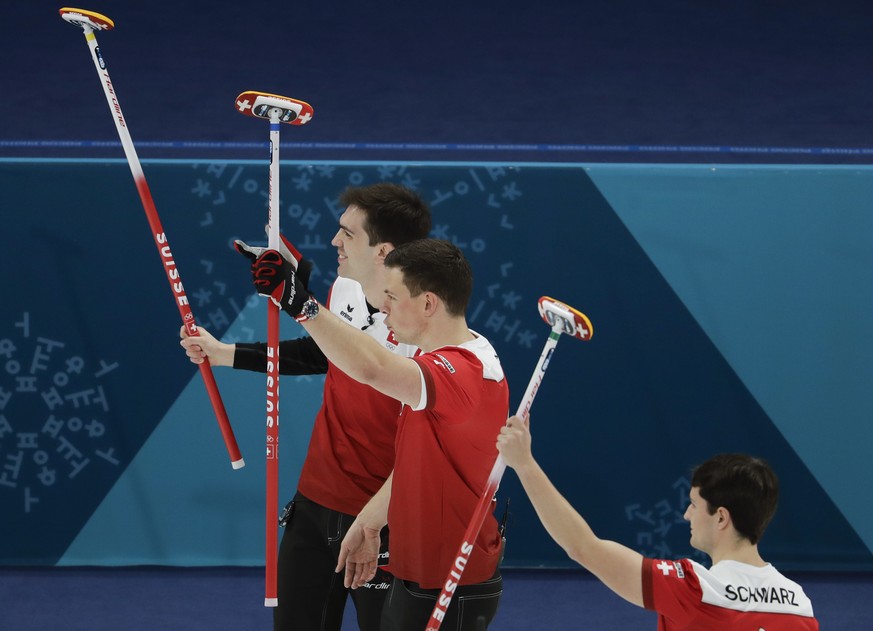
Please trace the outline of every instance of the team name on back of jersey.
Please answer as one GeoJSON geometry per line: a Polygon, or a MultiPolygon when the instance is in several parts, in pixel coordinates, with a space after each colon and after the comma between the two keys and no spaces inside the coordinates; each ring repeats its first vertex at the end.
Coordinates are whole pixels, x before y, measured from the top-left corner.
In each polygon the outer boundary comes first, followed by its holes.
{"type": "Polygon", "coordinates": [[[782,587],[759,587],[751,588],[744,586],[734,586],[729,584],[725,586],[725,596],[728,600],[746,603],[750,602],[789,605],[796,607],[800,606],[796,598],[796,593],[792,590],[782,587]]]}

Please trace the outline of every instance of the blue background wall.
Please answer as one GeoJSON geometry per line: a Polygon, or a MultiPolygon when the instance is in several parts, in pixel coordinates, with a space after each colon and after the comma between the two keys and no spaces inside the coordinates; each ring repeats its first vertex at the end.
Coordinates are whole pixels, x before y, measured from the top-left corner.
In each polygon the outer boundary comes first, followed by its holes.
{"type": "MultiPolygon", "coordinates": [[[[334,251],[327,243],[340,212],[335,195],[346,185],[388,180],[414,185],[433,206],[436,236],[452,239],[465,250],[476,270],[476,292],[469,310],[470,325],[492,339],[504,359],[516,407],[548,331],[534,309],[539,295],[553,295],[587,312],[596,327],[591,343],[562,342],[534,407],[535,450],[558,485],[603,534],[653,554],[689,554],[683,520],[690,467],[717,451],[743,450],[767,457],[784,479],[783,502],[763,547],[773,562],[805,568],[871,567],[871,509],[855,493],[873,480],[865,445],[870,445],[870,344],[865,325],[870,309],[872,219],[866,201],[873,192],[873,170],[859,167],[756,167],[481,164],[288,164],[283,165],[282,228],[316,264],[312,286],[323,295],[334,275],[334,251]]],[[[16,218],[16,241],[4,254],[3,336],[0,498],[4,506],[2,558],[11,563],[256,564],[263,550],[263,377],[219,369],[219,382],[249,466],[232,471],[199,378],[177,345],[178,319],[124,161],[68,162],[4,161],[0,173],[4,198],[29,202],[30,211],[16,218]]],[[[267,162],[150,162],[147,173],[195,313],[201,325],[231,340],[264,339],[265,314],[250,290],[246,263],[229,247],[233,237],[262,241],[267,162]]],[[[320,379],[283,380],[282,495],[290,498],[319,398],[320,379]]],[[[562,552],[547,539],[510,473],[501,492],[512,499],[508,565],[567,566],[562,552]]],[[[298,335],[297,325],[285,321],[284,335],[298,335]]]]}
{"type": "MultiPolygon", "coordinates": [[[[316,106],[313,123],[283,134],[284,229],[315,262],[322,291],[331,280],[337,193],[346,185],[389,180],[416,186],[434,207],[437,236],[453,239],[469,254],[478,278],[469,318],[501,351],[517,403],[544,340],[534,301],[551,294],[585,311],[595,323],[596,336],[588,345],[563,340],[534,408],[535,450],[558,485],[603,534],[655,554],[691,554],[682,520],[689,467],[718,450],[743,449],[770,458],[785,482],[782,507],[763,544],[766,556],[785,567],[870,569],[873,532],[864,489],[870,485],[871,345],[865,326],[871,312],[870,126],[873,11],[868,2],[760,1],[707,4],[690,0],[522,3],[516,0],[419,6],[390,0],[361,6],[327,2],[277,11],[234,1],[155,2],[87,5],[114,18],[117,29],[98,38],[146,171],[198,321],[229,340],[263,338],[265,316],[229,243],[235,236],[257,241],[265,218],[266,128],[235,113],[232,100],[242,90],[257,89],[303,98],[316,106]]],[[[178,321],[82,35],[57,16],[59,5],[41,0],[4,7],[12,28],[0,42],[4,92],[0,109],[0,209],[4,242],[0,267],[0,562],[32,564],[258,564],[263,557],[263,378],[254,374],[215,371],[248,467],[232,472],[198,375],[176,345],[178,321]]],[[[286,403],[282,429],[282,495],[290,497],[320,392],[319,379],[283,379],[286,403]]],[[[508,565],[569,566],[543,532],[510,472],[500,494],[512,497],[508,565]]],[[[286,336],[300,331],[285,321],[286,336]]]]}

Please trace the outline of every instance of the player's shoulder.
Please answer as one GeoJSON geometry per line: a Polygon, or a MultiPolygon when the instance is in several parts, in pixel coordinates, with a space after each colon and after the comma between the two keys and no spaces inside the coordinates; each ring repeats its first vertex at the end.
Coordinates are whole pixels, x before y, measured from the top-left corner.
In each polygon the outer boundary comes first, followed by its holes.
{"type": "Polygon", "coordinates": [[[434,350],[430,353],[436,356],[452,371],[451,357],[454,357],[456,362],[467,362],[472,365],[481,366],[482,375],[485,379],[499,382],[504,379],[504,373],[498,356],[494,348],[486,338],[471,330],[475,338],[456,346],[446,346],[434,350]]]}
{"type": "Polygon", "coordinates": [[[346,322],[359,328],[365,324],[370,313],[365,295],[362,286],[356,281],[338,276],[330,288],[327,304],[328,309],[342,318],[346,322]]]}
{"type": "Polygon", "coordinates": [[[649,567],[645,568],[654,575],[668,579],[677,579],[682,580],[690,578],[693,582],[697,580],[702,576],[706,576],[709,572],[704,566],[697,562],[687,558],[675,559],[663,559],[644,557],[644,563],[649,567]]]}
{"type": "Polygon", "coordinates": [[[504,378],[504,374],[498,354],[489,340],[480,334],[471,330],[475,338],[465,345],[472,350],[483,366],[483,376],[487,379],[495,381],[502,381],[504,378]]]}
{"type": "Polygon", "coordinates": [[[731,560],[722,560],[701,576],[701,584],[704,588],[704,601],[735,609],[751,609],[773,613],[781,613],[812,617],[812,603],[801,586],[783,575],[773,565],[755,566],[731,560]]]}
{"type": "Polygon", "coordinates": [[[358,282],[351,279],[341,277],[337,277],[331,286],[328,296],[327,307],[332,310],[338,305],[349,304],[356,308],[360,305],[366,305],[366,298],[362,286],[358,282]]]}

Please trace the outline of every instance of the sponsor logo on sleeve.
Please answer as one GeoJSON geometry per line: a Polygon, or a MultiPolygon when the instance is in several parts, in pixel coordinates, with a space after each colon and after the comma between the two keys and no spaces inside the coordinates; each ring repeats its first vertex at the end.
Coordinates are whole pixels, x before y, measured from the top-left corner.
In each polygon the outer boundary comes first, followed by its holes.
{"type": "Polygon", "coordinates": [[[434,360],[435,364],[444,366],[452,375],[456,372],[454,368],[450,362],[443,356],[437,353],[436,356],[441,361],[434,360]]]}

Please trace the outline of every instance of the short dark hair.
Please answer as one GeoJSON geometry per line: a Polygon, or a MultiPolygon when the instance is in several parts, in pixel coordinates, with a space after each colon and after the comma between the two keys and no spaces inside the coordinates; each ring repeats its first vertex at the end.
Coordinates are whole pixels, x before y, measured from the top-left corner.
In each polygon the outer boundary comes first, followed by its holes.
{"type": "Polygon", "coordinates": [[[776,511],[779,493],[779,483],[776,474],[764,460],[744,454],[727,453],[716,455],[694,469],[691,480],[692,487],[697,487],[700,495],[707,502],[709,514],[714,514],[719,507],[724,507],[730,513],[733,524],[739,534],[755,545],[759,542],[776,511]]]}
{"type": "Polygon", "coordinates": [[[431,214],[428,206],[414,190],[392,183],[378,183],[364,187],[348,188],[340,195],[340,203],[346,207],[354,205],[364,212],[366,219],[364,226],[369,238],[369,245],[373,246],[382,243],[392,243],[395,247],[410,241],[426,238],[431,231],[431,214]]]}
{"type": "Polygon", "coordinates": [[[403,275],[404,284],[412,296],[420,295],[424,290],[436,294],[444,303],[450,316],[464,316],[472,291],[472,269],[460,249],[449,241],[434,239],[422,239],[403,244],[390,252],[386,257],[384,263],[386,267],[399,269],[403,275]]]}

